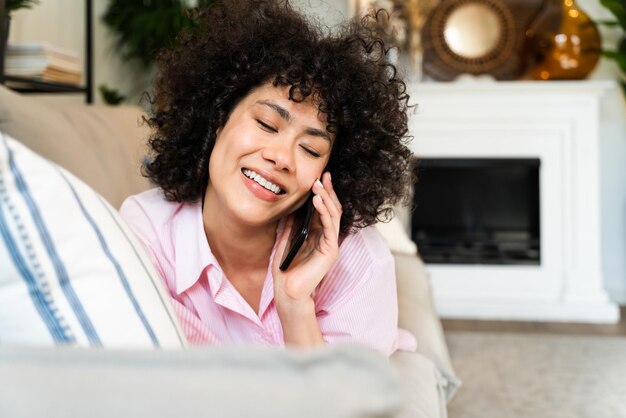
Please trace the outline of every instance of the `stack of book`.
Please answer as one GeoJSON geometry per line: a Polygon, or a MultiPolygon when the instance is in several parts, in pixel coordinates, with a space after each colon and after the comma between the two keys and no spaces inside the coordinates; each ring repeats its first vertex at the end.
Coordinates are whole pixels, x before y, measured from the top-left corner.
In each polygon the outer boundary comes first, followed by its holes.
{"type": "Polygon", "coordinates": [[[41,80],[79,85],[81,81],[81,67],[79,61],[78,54],[73,51],[46,43],[21,43],[17,44],[8,44],[5,60],[5,75],[33,78],[41,80]]]}

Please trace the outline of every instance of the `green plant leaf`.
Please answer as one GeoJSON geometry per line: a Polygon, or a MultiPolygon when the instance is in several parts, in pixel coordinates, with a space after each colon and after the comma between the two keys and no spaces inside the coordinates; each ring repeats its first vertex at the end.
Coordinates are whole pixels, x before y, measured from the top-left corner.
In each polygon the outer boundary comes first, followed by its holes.
{"type": "Polygon", "coordinates": [[[615,51],[602,51],[603,56],[616,62],[623,72],[626,72],[626,55],[620,54],[619,52],[615,51]]]}
{"type": "Polygon", "coordinates": [[[39,4],[41,0],[5,0],[5,11],[9,14],[13,11],[18,9],[25,8],[31,8],[35,5],[39,4]]]}
{"type": "Polygon", "coordinates": [[[100,84],[98,87],[99,92],[100,92],[103,99],[107,104],[112,105],[117,105],[121,103],[126,100],[126,97],[120,94],[118,90],[109,88],[106,84],[100,84]]]}
{"type": "Polygon", "coordinates": [[[626,30],[626,0],[600,0],[600,3],[606,8],[610,10],[617,19],[622,29],[626,30]]]}
{"type": "Polygon", "coordinates": [[[611,20],[595,20],[594,22],[599,25],[610,27],[618,27],[620,26],[620,22],[611,20]]]}
{"type": "MultiPolygon", "coordinates": [[[[116,36],[116,44],[125,59],[138,58],[145,67],[149,67],[153,62],[158,50],[170,44],[182,29],[192,27],[193,23],[188,13],[189,9],[184,0],[111,0],[107,9],[102,17],[102,21],[113,30],[116,36]]],[[[200,0],[198,6],[209,6],[214,0],[200,0]]]]}

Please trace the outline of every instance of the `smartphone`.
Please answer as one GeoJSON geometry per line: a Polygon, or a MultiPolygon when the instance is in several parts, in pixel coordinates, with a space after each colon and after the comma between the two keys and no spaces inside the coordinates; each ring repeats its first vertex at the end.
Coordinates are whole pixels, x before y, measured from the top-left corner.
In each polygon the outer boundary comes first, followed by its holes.
{"type": "Polygon", "coordinates": [[[283,259],[279,268],[283,271],[287,270],[293,260],[308,237],[311,223],[315,209],[313,203],[314,194],[312,192],[302,207],[297,210],[294,216],[294,223],[292,227],[289,242],[287,247],[289,250],[285,252],[283,259]]]}

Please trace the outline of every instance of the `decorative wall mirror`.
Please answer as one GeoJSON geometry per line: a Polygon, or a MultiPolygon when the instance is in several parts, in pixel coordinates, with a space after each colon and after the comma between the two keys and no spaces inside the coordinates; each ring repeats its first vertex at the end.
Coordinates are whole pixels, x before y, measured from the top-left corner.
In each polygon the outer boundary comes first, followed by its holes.
{"type": "Polygon", "coordinates": [[[424,51],[424,72],[438,80],[448,81],[463,73],[476,74],[489,74],[499,80],[516,79],[524,70],[523,52],[526,28],[539,13],[545,2],[544,0],[444,0],[432,12],[422,30],[422,40],[424,51]]]}
{"type": "Polygon", "coordinates": [[[484,4],[476,3],[469,3],[457,8],[449,14],[443,28],[443,39],[452,52],[466,60],[476,60],[482,57],[487,57],[494,51],[499,48],[505,39],[505,26],[502,18],[495,11],[484,4]]]}

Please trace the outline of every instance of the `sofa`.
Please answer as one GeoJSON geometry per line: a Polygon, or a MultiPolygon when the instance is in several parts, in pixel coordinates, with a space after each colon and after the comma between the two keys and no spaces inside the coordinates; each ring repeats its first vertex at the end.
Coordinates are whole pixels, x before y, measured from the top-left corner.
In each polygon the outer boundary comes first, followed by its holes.
{"type": "MultiPolygon", "coordinates": [[[[446,417],[446,403],[461,385],[452,368],[441,325],[434,309],[428,275],[414,245],[407,236],[405,223],[395,220],[378,228],[388,242],[395,259],[399,307],[399,326],[412,332],[418,342],[417,352],[397,352],[388,360],[362,347],[338,346],[305,350],[252,347],[189,347],[182,349],[100,349],[65,346],[35,346],[7,343],[0,325],[0,417],[152,416],[245,417],[446,417]]],[[[146,190],[151,185],[138,171],[144,155],[148,128],[142,124],[142,111],[139,107],[82,105],[53,106],[37,98],[21,95],[0,86],[0,132],[15,139],[36,153],[59,165],[97,192],[117,209],[126,196],[146,190]]]]}

